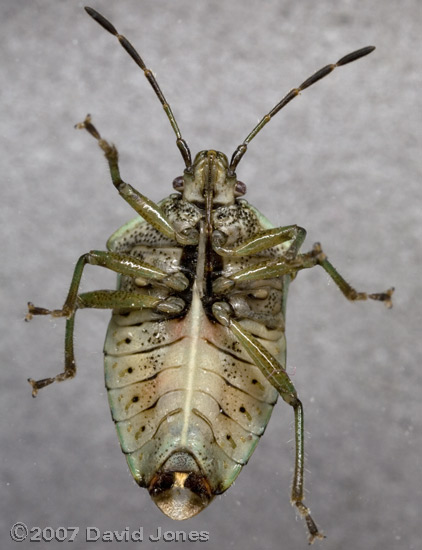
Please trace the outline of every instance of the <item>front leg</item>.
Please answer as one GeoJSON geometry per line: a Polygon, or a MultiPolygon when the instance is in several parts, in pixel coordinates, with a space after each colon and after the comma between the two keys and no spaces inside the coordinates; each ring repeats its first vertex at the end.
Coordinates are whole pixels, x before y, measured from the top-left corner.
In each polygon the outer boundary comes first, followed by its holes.
{"type": "Polygon", "coordinates": [[[198,243],[198,232],[194,229],[190,228],[184,231],[180,232],[175,231],[170,222],[160,209],[158,205],[121,179],[118,161],[118,152],[115,146],[110,144],[102,138],[98,131],[91,122],[91,116],[87,115],[84,122],[76,124],[76,128],[81,129],[85,129],[96,139],[108,162],[112,181],[120,195],[140,216],[167,238],[175,240],[180,244],[185,245],[194,245],[198,243]]]}
{"type": "Polygon", "coordinates": [[[303,242],[306,236],[306,230],[296,225],[286,226],[264,230],[247,239],[237,246],[232,248],[228,248],[224,246],[227,236],[219,230],[213,232],[213,249],[218,254],[225,257],[238,257],[254,255],[289,241],[291,241],[283,255],[287,259],[291,259],[295,257],[303,242]]]}

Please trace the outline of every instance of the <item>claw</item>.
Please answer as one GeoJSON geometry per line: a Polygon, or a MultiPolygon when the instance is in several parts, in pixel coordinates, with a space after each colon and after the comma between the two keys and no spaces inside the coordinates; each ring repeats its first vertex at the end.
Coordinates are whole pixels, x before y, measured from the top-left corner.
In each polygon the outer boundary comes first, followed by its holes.
{"type": "Polygon", "coordinates": [[[32,392],[32,397],[36,397],[38,393],[38,390],[54,382],[55,378],[48,378],[36,381],[31,378],[28,378],[28,381],[31,385],[33,389],[32,392]]]}
{"type": "Polygon", "coordinates": [[[25,317],[25,321],[30,321],[33,317],[33,315],[47,315],[51,313],[51,311],[45,308],[34,306],[34,304],[30,302],[28,302],[28,312],[26,316],[25,317]]]}
{"type": "Polygon", "coordinates": [[[393,286],[384,293],[378,293],[370,294],[369,297],[370,298],[374,300],[382,301],[388,309],[391,309],[393,305],[392,300],[391,298],[394,292],[395,289],[393,286]]]}

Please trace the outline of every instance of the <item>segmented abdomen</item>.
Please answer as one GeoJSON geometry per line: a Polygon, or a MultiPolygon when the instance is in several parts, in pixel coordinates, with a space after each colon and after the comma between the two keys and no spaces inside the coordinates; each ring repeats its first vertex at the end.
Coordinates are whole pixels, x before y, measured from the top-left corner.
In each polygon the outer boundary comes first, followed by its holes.
{"type": "MultiPolygon", "coordinates": [[[[115,313],[110,323],[105,344],[105,370],[110,406],[122,447],[134,477],[141,486],[148,486],[152,477],[160,466],[175,450],[187,450],[195,457],[208,479],[214,493],[219,493],[229,487],[253,451],[269,420],[277,394],[228,329],[209,318],[194,282],[191,289],[187,311],[180,318],[166,319],[151,310],[115,313]]],[[[169,243],[158,234],[153,239],[153,229],[143,222],[133,221],[113,235],[108,244],[109,249],[131,253],[170,272],[179,269],[184,250],[175,243],[169,243]]],[[[278,329],[270,330],[254,320],[247,319],[240,322],[251,332],[258,336],[271,353],[283,361],[285,353],[283,322],[278,329]]],[[[120,284],[125,289],[137,289],[136,281],[123,277],[120,284]]],[[[149,291],[166,297],[169,291],[158,286],[149,291]]],[[[280,296],[277,311],[283,310],[280,296]]]]}

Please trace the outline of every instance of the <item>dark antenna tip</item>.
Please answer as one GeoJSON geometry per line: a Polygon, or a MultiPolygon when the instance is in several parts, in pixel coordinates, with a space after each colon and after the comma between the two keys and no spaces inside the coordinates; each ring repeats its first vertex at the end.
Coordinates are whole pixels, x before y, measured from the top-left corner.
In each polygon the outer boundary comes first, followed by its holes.
{"type": "Polygon", "coordinates": [[[118,33],[115,27],[103,16],[98,12],[92,8],[86,6],[84,9],[94,20],[106,30],[113,35],[117,37],[118,37],[118,33]]]}
{"type": "Polygon", "coordinates": [[[84,8],[87,13],[92,17],[94,17],[97,13],[94,9],[88,6],[85,6],[84,8]]]}
{"type": "Polygon", "coordinates": [[[349,54],[340,59],[336,64],[337,66],[341,66],[356,60],[369,54],[373,51],[375,50],[375,46],[369,46],[362,48],[349,54]]]}

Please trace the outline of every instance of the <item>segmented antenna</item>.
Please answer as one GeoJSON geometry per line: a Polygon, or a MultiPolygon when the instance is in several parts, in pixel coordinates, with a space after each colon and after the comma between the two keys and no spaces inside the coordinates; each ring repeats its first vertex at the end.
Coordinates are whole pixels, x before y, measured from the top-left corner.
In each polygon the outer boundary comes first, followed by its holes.
{"type": "Polygon", "coordinates": [[[183,139],[175,118],[170,106],[167,102],[151,70],[147,68],[144,62],[136,50],[128,40],[124,36],[119,34],[114,26],[103,16],[91,7],[85,7],[85,11],[99,24],[106,30],[117,38],[122,46],[135,62],[143,71],[145,76],[149,82],[162,105],[164,110],[177,137],[176,143],[181,153],[187,169],[191,169],[192,163],[190,150],[185,140],[183,139]]]}
{"type": "Polygon", "coordinates": [[[237,166],[247,149],[247,145],[278,112],[301,92],[329,74],[337,67],[345,65],[371,53],[376,48],[373,46],[367,46],[351,53],[341,58],[337,63],[327,65],[316,72],[298,87],[293,89],[267,114],[261,120],[234,152],[230,162],[229,173],[233,174],[237,166]]]}
{"type": "MultiPolygon", "coordinates": [[[[246,151],[249,143],[276,114],[301,92],[329,74],[337,67],[347,64],[367,55],[372,52],[375,48],[374,46],[368,46],[350,53],[343,57],[336,63],[327,65],[316,72],[298,87],[291,90],[275,106],[270,112],[265,115],[245,139],[236,149],[232,156],[228,173],[233,174],[246,151]]],[[[141,57],[133,46],[124,36],[119,34],[114,26],[103,16],[91,7],[85,7],[86,12],[99,24],[118,39],[121,45],[143,71],[145,76],[149,82],[162,105],[177,138],[176,143],[182,155],[187,170],[191,170],[192,166],[191,153],[186,141],[183,139],[175,118],[170,106],[167,102],[151,70],[147,68],[141,57]]]]}

